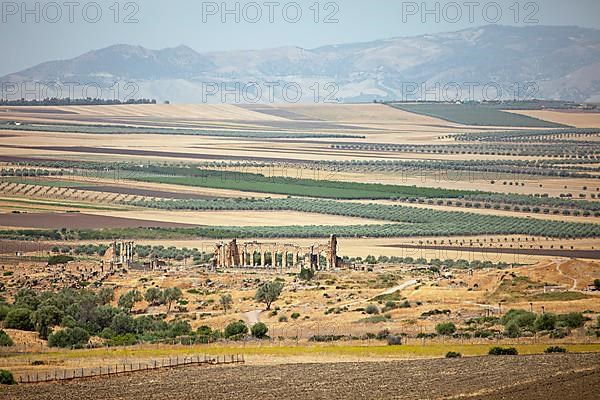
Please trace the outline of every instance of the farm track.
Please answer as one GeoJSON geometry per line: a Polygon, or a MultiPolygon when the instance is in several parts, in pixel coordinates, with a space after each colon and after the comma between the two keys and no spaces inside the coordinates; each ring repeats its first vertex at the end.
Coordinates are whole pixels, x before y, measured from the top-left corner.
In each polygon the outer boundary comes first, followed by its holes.
{"type": "Polygon", "coordinates": [[[600,354],[568,354],[561,355],[515,356],[493,357],[489,356],[458,359],[427,359],[384,362],[290,364],[262,366],[247,365],[231,367],[173,369],[109,378],[95,378],[60,384],[23,385],[3,388],[0,392],[0,399],[28,400],[145,399],[174,399],[183,400],[201,398],[219,399],[242,398],[280,399],[424,399],[461,398],[494,400],[499,399],[544,400],[595,400],[600,379],[600,354]]]}

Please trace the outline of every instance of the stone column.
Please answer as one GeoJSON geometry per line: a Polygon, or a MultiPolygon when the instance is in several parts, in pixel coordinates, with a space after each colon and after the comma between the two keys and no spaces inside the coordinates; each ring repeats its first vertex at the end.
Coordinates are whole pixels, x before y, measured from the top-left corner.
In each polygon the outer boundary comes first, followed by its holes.
{"type": "Polygon", "coordinates": [[[287,267],[287,252],[285,249],[282,253],[282,269],[286,269],[287,267]]]}
{"type": "Polygon", "coordinates": [[[293,267],[296,267],[298,263],[298,254],[297,252],[293,252],[293,267]]]}
{"type": "Polygon", "coordinates": [[[260,257],[261,267],[265,268],[265,252],[262,250],[260,250],[260,257]]]}

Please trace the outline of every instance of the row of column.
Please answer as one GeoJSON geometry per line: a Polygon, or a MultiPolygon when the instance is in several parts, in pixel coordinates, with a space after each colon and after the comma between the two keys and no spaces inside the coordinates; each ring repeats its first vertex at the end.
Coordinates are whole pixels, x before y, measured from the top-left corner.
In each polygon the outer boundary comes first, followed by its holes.
{"type": "MultiPolygon", "coordinates": [[[[258,251],[261,260],[257,262],[254,256],[257,252],[246,252],[244,251],[240,253],[240,266],[255,267],[259,266],[264,268],[266,265],[266,254],[271,252],[271,267],[275,268],[279,267],[283,269],[288,267],[289,260],[288,259],[289,252],[258,251]],[[278,254],[282,256],[280,264],[278,263],[277,258],[278,254]]],[[[302,256],[297,252],[292,252],[292,259],[290,267],[298,266],[300,260],[305,261],[308,257],[309,266],[314,269],[321,270],[321,262],[319,254],[307,254],[302,256]]],[[[325,267],[329,267],[329,262],[325,256],[325,267]]]]}
{"type": "Polygon", "coordinates": [[[128,242],[113,242],[113,257],[116,263],[117,261],[117,246],[119,251],[118,262],[123,265],[127,265],[131,264],[133,260],[134,248],[134,244],[133,240],[128,242]]]}

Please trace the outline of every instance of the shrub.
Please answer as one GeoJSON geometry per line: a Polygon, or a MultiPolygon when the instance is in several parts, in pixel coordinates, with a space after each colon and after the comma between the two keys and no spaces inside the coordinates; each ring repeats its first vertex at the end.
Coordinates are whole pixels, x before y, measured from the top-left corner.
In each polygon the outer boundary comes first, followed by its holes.
{"type": "Polygon", "coordinates": [[[450,351],[446,353],[445,357],[448,358],[458,358],[462,357],[462,354],[458,352],[450,351]]]}
{"type": "Polygon", "coordinates": [[[450,322],[446,322],[444,323],[440,323],[436,325],[435,329],[438,334],[443,335],[451,335],[455,333],[456,331],[456,327],[454,323],[450,322]]]}
{"type": "Polygon", "coordinates": [[[298,278],[307,281],[309,281],[314,278],[315,274],[314,270],[310,268],[301,268],[301,270],[299,274],[298,273],[298,278]]]}
{"type": "Polygon", "coordinates": [[[566,353],[567,351],[567,349],[563,347],[557,346],[548,346],[544,351],[544,352],[549,354],[552,353],[566,353]]]}
{"type": "Polygon", "coordinates": [[[402,340],[401,336],[395,335],[388,335],[387,337],[387,341],[388,345],[400,345],[402,344],[402,340]]]}
{"type": "Polygon", "coordinates": [[[115,315],[112,319],[110,327],[117,335],[122,335],[128,333],[134,333],[136,330],[135,322],[133,318],[127,313],[122,312],[115,315]]]}
{"type": "Polygon", "coordinates": [[[516,338],[520,336],[521,335],[521,331],[518,324],[514,321],[511,321],[510,323],[506,325],[505,330],[505,335],[509,337],[510,338],[516,338]]]}
{"type": "Polygon", "coordinates": [[[251,329],[252,336],[253,336],[259,339],[265,338],[267,336],[268,328],[264,323],[260,322],[257,322],[259,323],[254,324],[251,329]]]}
{"type": "Polygon", "coordinates": [[[0,347],[2,347],[13,346],[14,344],[13,340],[10,337],[4,330],[0,330],[0,347]]]}
{"type": "Polygon", "coordinates": [[[377,323],[386,322],[392,319],[390,314],[386,314],[384,315],[376,315],[365,318],[363,318],[356,322],[361,323],[377,323]]]}
{"type": "Polygon", "coordinates": [[[232,336],[244,335],[248,333],[248,328],[244,322],[240,320],[240,321],[233,322],[227,325],[224,332],[224,337],[228,339],[234,337],[232,336]]]}
{"type": "Polygon", "coordinates": [[[5,326],[6,328],[22,330],[30,331],[34,331],[34,326],[31,320],[31,315],[32,311],[28,308],[21,307],[17,308],[13,308],[7,315],[5,321],[5,326]]]}
{"type": "Polygon", "coordinates": [[[583,326],[585,322],[585,318],[582,313],[573,312],[566,314],[560,315],[558,318],[559,324],[566,327],[576,329],[574,328],[579,328],[583,326]]]}
{"type": "Polygon", "coordinates": [[[550,313],[546,313],[541,315],[535,320],[534,326],[537,331],[550,330],[556,329],[555,328],[557,319],[555,314],[550,313]]]}
{"type": "Polygon", "coordinates": [[[508,324],[514,323],[519,328],[529,327],[533,327],[536,317],[535,313],[529,312],[525,310],[519,309],[511,309],[500,319],[500,323],[504,325],[508,328],[508,324]]]}
{"type": "Polygon", "coordinates": [[[280,321],[278,322],[287,322],[288,320],[286,316],[280,316],[278,320],[280,321]]]}
{"type": "Polygon", "coordinates": [[[366,307],[365,312],[368,314],[379,314],[379,309],[376,305],[372,304],[371,304],[366,307]]]}
{"type": "Polygon", "coordinates": [[[0,321],[4,321],[6,318],[6,317],[10,311],[10,307],[9,306],[0,304],[0,321]]]}
{"type": "Polygon", "coordinates": [[[295,320],[299,318],[300,316],[301,315],[297,312],[295,312],[291,314],[291,318],[295,320]]]}
{"type": "Polygon", "coordinates": [[[409,301],[407,300],[403,301],[405,302],[400,303],[399,308],[410,308],[411,306],[409,301]]]}
{"type": "Polygon", "coordinates": [[[387,339],[390,335],[390,333],[388,329],[384,329],[376,334],[375,337],[378,340],[382,340],[387,339]]]}
{"type": "Polygon", "coordinates": [[[497,346],[490,348],[490,349],[488,353],[490,355],[518,355],[518,352],[516,348],[512,347],[502,347],[497,346]]]}
{"type": "Polygon", "coordinates": [[[11,372],[6,370],[0,370],[0,384],[7,385],[14,385],[17,383],[16,382],[11,372]]]}
{"type": "Polygon", "coordinates": [[[58,347],[62,348],[71,347],[80,347],[86,344],[89,340],[89,336],[88,332],[78,327],[73,328],[67,328],[50,334],[48,338],[48,347],[58,347]]]}
{"type": "Polygon", "coordinates": [[[49,257],[48,261],[48,265],[50,266],[54,265],[65,264],[75,259],[71,256],[65,255],[54,255],[49,257]]]}
{"type": "Polygon", "coordinates": [[[117,346],[130,346],[135,345],[138,341],[135,335],[131,333],[126,333],[128,334],[111,336],[107,343],[107,344],[112,347],[117,346]]]}

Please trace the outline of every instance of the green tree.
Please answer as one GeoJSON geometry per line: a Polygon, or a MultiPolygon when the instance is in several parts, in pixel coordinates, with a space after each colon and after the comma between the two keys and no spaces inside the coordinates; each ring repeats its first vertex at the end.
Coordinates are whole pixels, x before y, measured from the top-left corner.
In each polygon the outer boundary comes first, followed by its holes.
{"type": "Polygon", "coordinates": [[[102,305],[106,305],[113,301],[115,297],[114,288],[104,287],[98,293],[98,300],[102,305]]]}
{"type": "Polygon", "coordinates": [[[255,295],[255,301],[266,304],[266,310],[270,310],[272,304],[280,295],[284,286],[284,282],[275,281],[267,282],[260,286],[257,291],[255,295]]]}
{"type": "Polygon", "coordinates": [[[566,314],[559,316],[559,324],[566,327],[576,329],[574,328],[579,328],[583,326],[585,322],[585,318],[582,313],[574,312],[566,314]]]}
{"type": "Polygon", "coordinates": [[[365,308],[365,312],[372,315],[379,314],[380,312],[379,308],[375,305],[374,304],[370,304],[365,308]]]}
{"type": "Polygon", "coordinates": [[[14,299],[14,307],[25,307],[31,310],[35,310],[38,306],[40,302],[37,292],[31,289],[21,289],[15,294],[14,299]]]}
{"type": "Polygon", "coordinates": [[[534,326],[537,331],[551,330],[555,329],[557,320],[556,315],[551,313],[544,313],[539,316],[535,321],[534,326]]]}
{"type": "Polygon", "coordinates": [[[515,321],[511,321],[511,322],[507,324],[505,328],[505,335],[511,338],[516,338],[520,336],[521,332],[519,326],[515,321]]]}
{"type": "Polygon", "coordinates": [[[593,283],[594,287],[595,285],[596,290],[599,290],[600,292],[600,279],[595,279],[593,283]]]}
{"type": "Polygon", "coordinates": [[[118,301],[118,306],[122,308],[128,312],[132,312],[131,311],[136,302],[143,300],[141,294],[136,290],[130,290],[120,297],[118,301]]]}
{"type": "Polygon", "coordinates": [[[170,331],[170,336],[173,337],[188,335],[191,333],[192,329],[190,325],[187,321],[179,320],[181,321],[176,321],[172,323],[169,329],[170,331]]]}
{"type": "Polygon", "coordinates": [[[136,325],[134,319],[128,314],[122,312],[114,316],[110,328],[118,335],[129,333],[135,333],[136,329],[136,325]]]}
{"type": "Polygon", "coordinates": [[[177,287],[172,287],[174,288],[166,288],[163,293],[164,300],[167,305],[167,313],[169,313],[173,302],[177,301],[182,298],[183,294],[181,290],[177,287]]]}
{"type": "Polygon", "coordinates": [[[231,294],[222,294],[220,298],[220,303],[223,308],[225,315],[230,307],[233,301],[231,294]]]}
{"type": "Polygon", "coordinates": [[[224,331],[224,337],[227,338],[231,338],[231,337],[244,335],[248,333],[248,328],[244,322],[240,320],[240,321],[231,322],[231,323],[227,325],[224,331]]]}
{"type": "Polygon", "coordinates": [[[31,309],[23,307],[17,307],[19,308],[14,308],[8,313],[4,322],[4,327],[11,329],[16,329],[30,331],[34,330],[34,326],[31,320],[31,309]]]}
{"type": "Polygon", "coordinates": [[[60,324],[63,314],[57,307],[50,305],[45,305],[40,307],[35,311],[31,315],[31,320],[40,336],[43,339],[47,339],[51,331],[51,327],[60,324]]]}
{"type": "Polygon", "coordinates": [[[0,369],[0,384],[5,385],[15,385],[16,383],[12,373],[9,371],[0,369]]]}
{"type": "Polygon", "coordinates": [[[435,329],[438,334],[443,335],[451,335],[455,333],[456,331],[456,327],[454,323],[452,322],[447,322],[443,323],[440,323],[436,325],[435,329]]]}
{"type": "Polygon", "coordinates": [[[4,330],[0,330],[0,347],[2,347],[13,346],[14,344],[13,340],[11,338],[4,330]]]}
{"type": "Polygon", "coordinates": [[[315,271],[313,269],[309,268],[301,268],[301,270],[299,274],[298,273],[298,278],[307,282],[313,279],[315,275],[315,271]]]}
{"type": "Polygon", "coordinates": [[[150,287],[146,292],[144,297],[146,301],[150,303],[153,306],[159,305],[163,297],[163,293],[159,288],[155,287],[150,287]]]}
{"type": "Polygon", "coordinates": [[[48,338],[48,345],[51,347],[59,347],[63,348],[70,347],[80,347],[88,343],[90,337],[87,331],[78,327],[73,328],[66,328],[50,334],[48,338]]]}
{"type": "Polygon", "coordinates": [[[9,306],[4,304],[0,304],[0,321],[4,321],[10,310],[10,308],[9,306]]]}
{"type": "Polygon", "coordinates": [[[261,322],[257,322],[259,323],[254,324],[251,329],[252,336],[257,337],[255,338],[261,339],[266,337],[268,331],[268,327],[263,323],[261,322]]]}

